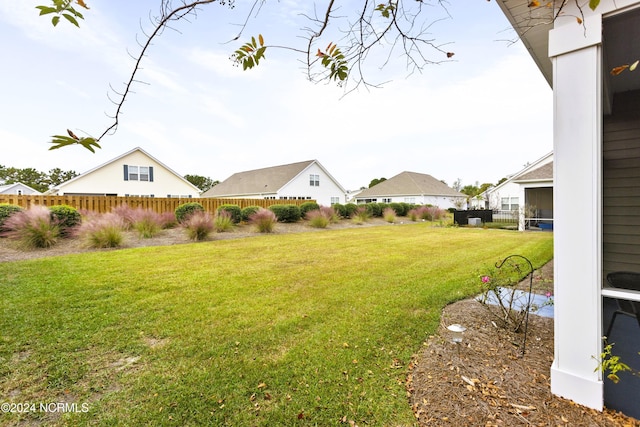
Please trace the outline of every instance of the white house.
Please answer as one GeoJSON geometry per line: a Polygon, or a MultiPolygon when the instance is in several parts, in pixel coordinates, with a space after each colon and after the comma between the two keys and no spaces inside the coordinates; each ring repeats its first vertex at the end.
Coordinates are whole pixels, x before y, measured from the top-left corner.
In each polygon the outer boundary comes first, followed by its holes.
{"type": "Polygon", "coordinates": [[[301,162],[258,169],[235,173],[224,181],[203,193],[201,197],[264,199],[293,200],[315,200],[318,204],[328,206],[337,203],[346,203],[346,191],[317,160],[310,160],[301,162]]]}
{"type": "MultiPolygon", "coordinates": [[[[553,90],[554,142],[554,178],[555,352],[551,372],[551,392],[596,409],[608,406],[640,419],[640,378],[629,375],[614,385],[598,369],[593,357],[599,357],[603,347],[602,335],[611,319],[610,302],[617,300],[640,301],[640,291],[608,287],[606,277],[610,272],[623,270],[640,271],[640,75],[623,68],[640,59],[640,0],[601,0],[595,10],[591,10],[588,2],[551,2],[552,7],[537,7],[524,0],[497,0],[499,5],[516,30],[553,90]],[[610,72],[617,67],[623,67],[619,75],[610,72]]],[[[640,327],[635,319],[619,316],[608,340],[615,343],[614,352],[628,351],[622,361],[638,369],[640,327]],[[620,320],[632,322],[627,334],[620,320]]]]}
{"type": "Polygon", "coordinates": [[[191,198],[199,197],[200,190],[177,173],[142,149],[137,147],[107,162],[54,187],[49,193],[63,195],[135,196],[148,197],[172,197],[191,198]]]}
{"type": "Polygon", "coordinates": [[[527,165],[498,185],[490,188],[478,197],[484,202],[484,208],[505,212],[510,211],[519,216],[519,228],[524,231],[525,226],[532,223],[552,226],[553,220],[553,151],[527,165]]]}
{"type": "Polygon", "coordinates": [[[0,194],[28,195],[38,195],[43,194],[38,191],[20,182],[9,184],[0,186],[0,194]]]}
{"type": "Polygon", "coordinates": [[[467,196],[452,189],[445,184],[430,175],[406,171],[379,183],[370,188],[364,190],[355,196],[356,203],[362,203],[375,202],[388,203],[403,202],[421,205],[425,205],[429,204],[444,209],[465,205],[467,196]]]}

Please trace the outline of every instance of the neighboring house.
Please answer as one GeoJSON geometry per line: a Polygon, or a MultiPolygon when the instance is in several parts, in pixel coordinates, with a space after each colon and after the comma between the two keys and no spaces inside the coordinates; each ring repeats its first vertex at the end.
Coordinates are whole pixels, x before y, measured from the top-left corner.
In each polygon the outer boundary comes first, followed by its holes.
{"type": "Polygon", "coordinates": [[[192,198],[199,197],[200,190],[177,173],[142,149],[138,147],[54,187],[49,193],[60,195],[132,196],[147,197],[192,198]]]}
{"type": "Polygon", "coordinates": [[[0,194],[28,195],[38,195],[43,194],[38,191],[22,183],[18,182],[19,183],[8,184],[0,186],[0,194]]]}
{"type": "MultiPolygon", "coordinates": [[[[498,4],[516,30],[549,84],[553,86],[553,104],[548,107],[553,112],[554,132],[554,337],[554,359],[551,369],[551,393],[599,410],[606,406],[640,419],[640,377],[622,373],[620,382],[616,385],[598,370],[595,358],[600,357],[603,347],[602,337],[611,321],[616,300],[640,301],[640,291],[630,289],[630,285],[614,288],[607,284],[607,274],[616,271],[640,271],[640,77],[623,68],[620,75],[609,72],[615,67],[631,64],[640,57],[640,0],[601,0],[593,11],[586,2],[562,2],[562,16],[552,19],[558,8],[534,7],[521,0],[498,0],[498,4]]],[[[630,316],[618,316],[608,339],[623,362],[639,369],[640,333],[638,322],[630,316]]]]}
{"type": "Polygon", "coordinates": [[[355,196],[356,203],[378,202],[382,203],[403,202],[421,205],[431,205],[446,209],[465,205],[467,196],[452,189],[445,184],[430,175],[406,171],[379,183],[370,188],[364,190],[355,196]]]}
{"type": "Polygon", "coordinates": [[[201,197],[234,198],[292,200],[315,200],[319,205],[329,206],[336,203],[346,203],[346,191],[317,160],[310,160],[301,162],[247,171],[235,173],[224,181],[203,193],[201,197]]]}
{"type": "Polygon", "coordinates": [[[511,176],[499,185],[492,187],[479,196],[484,203],[484,208],[505,212],[510,211],[519,216],[520,229],[524,230],[526,224],[533,222],[551,225],[553,221],[553,153],[552,151],[511,176]]]}

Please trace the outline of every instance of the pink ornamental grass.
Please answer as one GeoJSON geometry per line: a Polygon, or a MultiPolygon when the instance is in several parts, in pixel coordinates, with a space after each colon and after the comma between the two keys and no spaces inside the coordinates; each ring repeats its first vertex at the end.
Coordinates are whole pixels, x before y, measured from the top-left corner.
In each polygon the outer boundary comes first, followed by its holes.
{"type": "Polygon", "coordinates": [[[4,222],[3,229],[6,230],[2,235],[8,238],[17,241],[20,247],[24,249],[43,248],[47,248],[56,244],[60,235],[60,227],[52,218],[50,210],[46,206],[35,205],[27,210],[21,211],[12,215],[4,222]]]}

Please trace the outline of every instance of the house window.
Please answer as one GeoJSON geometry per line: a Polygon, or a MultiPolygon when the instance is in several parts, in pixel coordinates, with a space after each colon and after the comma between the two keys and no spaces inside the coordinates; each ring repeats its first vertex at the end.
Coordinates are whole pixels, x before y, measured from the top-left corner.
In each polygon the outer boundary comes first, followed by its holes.
{"type": "Polygon", "coordinates": [[[152,166],[144,166],[124,165],[124,181],[141,181],[152,182],[154,181],[153,168],[152,166]]]}
{"type": "Polygon", "coordinates": [[[144,166],[140,166],[139,169],[139,180],[142,181],[149,181],[149,167],[144,166]]]}
{"type": "Polygon", "coordinates": [[[128,180],[133,181],[137,181],[138,179],[138,167],[136,166],[129,166],[129,176],[128,180]]]}
{"type": "Polygon", "coordinates": [[[405,204],[406,203],[409,203],[414,204],[415,202],[415,197],[408,197],[404,199],[405,204]]]}
{"type": "Polygon", "coordinates": [[[310,174],[310,186],[314,186],[318,187],[319,185],[319,175],[317,174],[310,174]]]}
{"type": "Polygon", "coordinates": [[[392,202],[392,198],[382,198],[382,203],[390,203],[392,202]]]}
{"type": "Polygon", "coordinates": [[[338,204],[340,203],[340,197],[331,197],[330,202],[331,205],[338,204]]]}
{"type": "Polygon", "coordinates": [[[519,208],[519,198],[517,197],[512,197],[510,201],[511,206],[511,210],[518,210],[519,208]]]}
{"type": "Polygon", "coordinates": [[[519,198],[517,197],[505,197],[501,198],[501,210],[509,210],[513,211],[519,209],[519,198]]]}

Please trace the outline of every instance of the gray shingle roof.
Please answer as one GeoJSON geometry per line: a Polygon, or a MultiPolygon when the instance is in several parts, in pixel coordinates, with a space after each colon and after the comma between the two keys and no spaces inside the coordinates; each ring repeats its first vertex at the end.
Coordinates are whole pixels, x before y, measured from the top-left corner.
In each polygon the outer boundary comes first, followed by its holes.
{"type": "Polygon", "coordinates": [[[312,164],[316,160],[309,160],[295,163],[240,172],[234,174],[219,184],[202,194],[202,197],[218,197],[232,195],[257,194],[264,193],[274,193],[276,192],[312,164]]]}
{"type": "Polygon", "coordinates": [[[517,182],[521,181],[542,180],[553,180],[553,161],[538,168],[528,172],[518,177],[513,181],[517,182]]]}
{"type": "Polygon", "coordinates": [[[466,197],[465,195],[454,190],[430,175],[405,171],[374,186],[364,190],[355,197],[362,198],[386,196],[415,195],[446,196],[453,197],[457,196],[466,197]]]}

